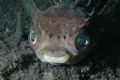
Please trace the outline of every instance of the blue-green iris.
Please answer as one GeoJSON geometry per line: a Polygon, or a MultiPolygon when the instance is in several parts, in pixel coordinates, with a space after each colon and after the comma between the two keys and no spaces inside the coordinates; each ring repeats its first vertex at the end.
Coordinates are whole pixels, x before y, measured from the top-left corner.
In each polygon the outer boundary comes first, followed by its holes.
{"type": "Polygon", "coordinates": [[[37,39],[37,35],[32,31],[30,34],[30,41],[34,44],[35,43],[37,39]]]}
{"type": "Polygon", "coordinates": [[[81,50],[87,47],[89,42],[88,36],[83,33],[79,35],[76,37],[76,39],[75,44],[77,49],[80,50],[81,50]]]}

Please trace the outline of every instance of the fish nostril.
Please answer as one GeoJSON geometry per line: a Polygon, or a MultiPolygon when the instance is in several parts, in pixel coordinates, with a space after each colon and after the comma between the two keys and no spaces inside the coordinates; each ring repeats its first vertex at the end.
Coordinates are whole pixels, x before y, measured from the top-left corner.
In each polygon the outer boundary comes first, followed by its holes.
{"type": "Polygon", "coordinates": [[[50,38],[54,35],[53,34],[52,32],[49,32],[48,35],[50,38]]]}
{"type": "Polygon", "coordinates": [[[63,37],[65,41],[66,37],[66,36],[64,35],[63,37]]]}
{"type": "Polygon", "coordinates": [[[58,40],[60,37],[60,35],[58,35],[57,38],[58,40]]]}

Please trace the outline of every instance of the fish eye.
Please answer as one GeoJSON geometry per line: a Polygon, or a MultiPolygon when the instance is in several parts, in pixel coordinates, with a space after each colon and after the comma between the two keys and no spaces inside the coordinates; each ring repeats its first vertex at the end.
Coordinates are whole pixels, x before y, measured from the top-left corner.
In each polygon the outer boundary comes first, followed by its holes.
{"type": "Polygon", "coordinates": [[[85,32],[82,32],[76,37],[75,41],[75,45],[78,51],[82,51],[86,49],[89,45],[90,41],[89,37],[85,32]]]}
{"type": "Polygon", "coordinates": [[[35,44],[37,40],[37,36],[34,31],[31,31],[29,35],[29,39],[32,44],[34,45],[35,44]]]}

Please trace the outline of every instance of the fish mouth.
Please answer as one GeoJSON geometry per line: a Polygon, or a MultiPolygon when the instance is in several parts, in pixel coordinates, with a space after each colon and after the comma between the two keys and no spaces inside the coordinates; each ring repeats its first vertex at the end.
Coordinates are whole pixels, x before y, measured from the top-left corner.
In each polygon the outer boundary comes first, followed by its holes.
{"type": "Polygon", "coordinates": [[[70,59],[70,54],[68,54],[67,50],[65,48],[61,47],[54,47],[48,46],[50,47],[46,47],[40,50],[39,51],[37,54],[38,58],[43,62],[52,63],[50,64],[55,64],[62,63],[60,64],[65,63],[70,59]]]}

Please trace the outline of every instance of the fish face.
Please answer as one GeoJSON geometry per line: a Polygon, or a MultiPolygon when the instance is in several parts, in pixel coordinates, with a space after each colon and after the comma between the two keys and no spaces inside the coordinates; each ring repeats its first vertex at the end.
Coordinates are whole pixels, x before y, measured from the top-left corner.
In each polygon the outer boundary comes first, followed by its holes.
{"type": "Polygon", "coordinates": [[[53,64],[73,64],[77,62],[82,59],[82,58],[86,56],[87,52],[89,51],[90,43],[90,38],[86,33],[84,29],[84,28],[89,22],[89,21],[84,12],[80,8],[78,9],[73,7],[67,6],[61,4],[61,5],[54,6],[47,9],[41,13],[37,12],[35,16],[33,18],[33,23],[29,36],[29,40],[31,45],[35,51],[38,58],[43,62],[47,62],[53,64]]]}

